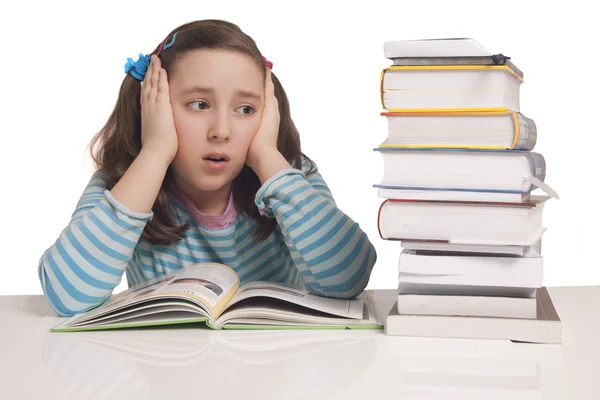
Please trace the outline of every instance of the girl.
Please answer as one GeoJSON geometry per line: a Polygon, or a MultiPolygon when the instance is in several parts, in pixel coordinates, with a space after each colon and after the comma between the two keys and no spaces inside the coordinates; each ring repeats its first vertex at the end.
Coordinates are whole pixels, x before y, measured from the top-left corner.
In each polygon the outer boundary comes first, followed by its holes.
{"type": "Polygon", "coordinates": [[[134,62],[129,58],[115,108],[104,127],[92,140],[91,153],[97,168],[79,201],[69,224],[39,261],[39,276],[46,298],[59,315],[70,316],[99,306],[109,298],[125,272],[130,287],[193,263],[212,261],[227,264],[239,274],[241,283],[252,280],[268,280],[295,285],[318,295],[352,299],[365,289],[376,258],[376,250],[357,224],[337,208],[327,185],[310,159],[301,152],[299,136],[291,118],[287,97],[279,81],[271,72],[272,63],[263,58],[254,41],[233,24],[217,20],[204,20],[185,24],[175,29],[153,53],[134,62]]]}

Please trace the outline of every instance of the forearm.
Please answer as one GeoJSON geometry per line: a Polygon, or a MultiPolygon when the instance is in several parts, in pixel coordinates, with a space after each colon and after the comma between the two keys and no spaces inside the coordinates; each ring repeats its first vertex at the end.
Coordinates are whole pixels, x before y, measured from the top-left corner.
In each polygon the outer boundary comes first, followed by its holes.
{"type": "Polygon", "coordinates": [[[151,217],[150,213],[137,216],[131,213],[125,213],[113,204],[114,200],[106,198],[82,217],[70,223],[55,242],[43,255],[40,260],[38,273],[42,287],[52,307],[61,315],[72,315],[98,306],[110,297],[115,287],[121,282],[125,270],[132,261],[133,254],[147,220],[151,217]]]}
{"type": "Polygon", "coordinates": [[[132,260],[132,256],[146,223],[152,214],[133,213],[115,200],[107,189],[104,181],[97,172],[89,183],[80,199],[70,222],[53,245],[44,253],[40,260],[38,273],[43,290],[51,305],[59,315],[71,315],[98,306],[110,297],[114,288],[121,282],[124,271],[132,260]]]}
{"type": "Polygon", "coordinates": [[[111,193],[116,200],[125,206],[131,211],[139,213],[148,213],[151,209],[157,197],[170,162],[163,155],[142,149],[140,153],[136,158],[116,185],[112,188],[111,193]]]}
{"type": "Polygon", "coordinates": [[[371,271],[376,261],[376,250],[360,226],[337,207],[325,183],[318,173],[310,178],[312,185],[302,174],[290,172],[290,174],[274,177],[257,195],[257,204],[262,213],[276,219],[290,249],[291,254],[307,288],[312,292],[329,297],[350,298],[359,294],[367,285],[371,271]]]}

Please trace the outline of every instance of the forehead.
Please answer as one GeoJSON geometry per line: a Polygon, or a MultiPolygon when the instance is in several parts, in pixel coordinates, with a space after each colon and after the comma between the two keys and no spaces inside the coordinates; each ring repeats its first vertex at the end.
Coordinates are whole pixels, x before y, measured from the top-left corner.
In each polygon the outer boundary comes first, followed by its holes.
{"type": "Polygon", "coordinates": [[[263,87],[263,71],[250,56],[236,51],[216,49],[203,49],[189,51],[184,54],[174,63],[169,76],[169,84],[175,87],[182,87],[192,85],[198,85],[216,87],[229,87],[237,89],[258,90],[263,87]]]}

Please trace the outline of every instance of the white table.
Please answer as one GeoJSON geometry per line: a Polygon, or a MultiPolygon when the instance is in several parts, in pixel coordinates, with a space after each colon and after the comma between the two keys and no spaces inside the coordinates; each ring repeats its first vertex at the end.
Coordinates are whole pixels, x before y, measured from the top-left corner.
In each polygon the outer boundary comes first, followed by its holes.
{"type": "MultiPolygon", "coordinates": [[[[549,289],[563,323],[563,345],[549,345],[514,343],[507,341],[390,337],[379,331],[289,331],[214,331],[206,329],[146,330],[102,332],[51,333],[49,329],[59,321],[42,296],[0,296],[0,315],[2,322],[0,337],[0,399],[15,399],[186,399],[190,398],[263,399],[366,399],[370,398],[419,399],[577,399],[600,399],[600,287],[562,287],[549,289]]],[[[395,298],[393,290],[377,291],[381,310],[389,310],[395,298]]]]}

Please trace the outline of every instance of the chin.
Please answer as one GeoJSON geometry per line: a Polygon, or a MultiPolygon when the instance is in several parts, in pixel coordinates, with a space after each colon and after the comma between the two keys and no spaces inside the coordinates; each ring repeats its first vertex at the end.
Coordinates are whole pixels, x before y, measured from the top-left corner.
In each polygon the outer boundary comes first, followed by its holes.
{"type": "Polygon", "coordinates": [[[192,185],[198,190],[209,192],[218,191],[230,186],[234,178],[235,177],[228,174],[211,175],[209,174],[203,174],[194,177],[191,181],[192,185]]]}
{"type": "Polygon", "coordinates": [[[193,185],[195,189],[205,192],[216,192],[222,190],[226,187],[230,186],[231,181],[227,180],[219,179],[209,179],[211,180],[194,181],[193,185]]]}

